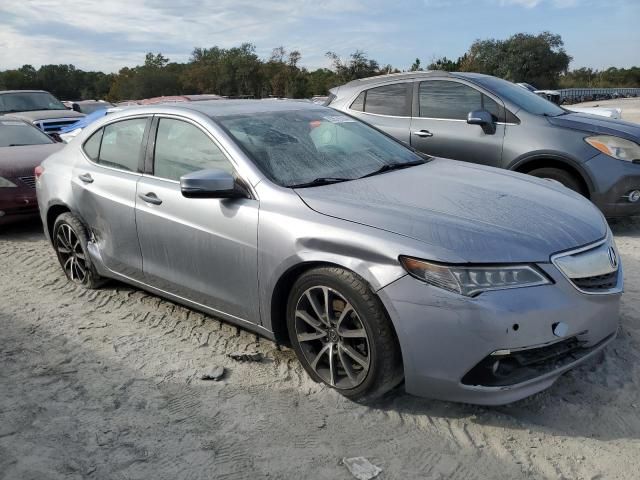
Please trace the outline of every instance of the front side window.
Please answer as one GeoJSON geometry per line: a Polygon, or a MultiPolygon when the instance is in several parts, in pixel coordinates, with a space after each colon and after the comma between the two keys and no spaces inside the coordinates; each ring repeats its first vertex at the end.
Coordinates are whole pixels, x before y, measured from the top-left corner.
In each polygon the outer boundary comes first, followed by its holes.
{"type": "Polygon", "coordinates": [[[360,94],[351,105],[350,109],[379,115],[396,116],[410,116],[411,107],[410,83],[401,83],[372,88],[362,92],[360,94]]]}
{"type": "Polygon", "coordinates": [[[192,172],[207,169],[220,169],[233,174],[233,166],[218,147],[214,143],[201,129],[187,122],[174,119],[160,118],[156,136],[154,158],[154,175],[162,178],[179,181],[181,176],[192,172]]]}
{"type": "Polygon", "coordinates": [[[362,122],[330,109],[305,109],[220,117],[216,119],[219,123],[247,153],[254,163],[277,184],[290,187],[325,178],[350,180],[373,173],[386,165],[425,161],[418,154],[362,122]]]}
{"type": "Polygon", "coordinates": [[[485,110],[492,114],[494,121],[501,121],[501,108],[496,102],[476,89],[458,82],[448,81],[426,81],[419,84],[419,116],[424,118],[466,120],[470,111],[485,110]]]}
{"type": "Polygon", "coordinates": [[[97,163],[106,166],[133,172],[138,171],[139,162],[142,152],[144,132],[147,122],[147,118],[138,118],[120,121],[104,126],[97,163]]]}

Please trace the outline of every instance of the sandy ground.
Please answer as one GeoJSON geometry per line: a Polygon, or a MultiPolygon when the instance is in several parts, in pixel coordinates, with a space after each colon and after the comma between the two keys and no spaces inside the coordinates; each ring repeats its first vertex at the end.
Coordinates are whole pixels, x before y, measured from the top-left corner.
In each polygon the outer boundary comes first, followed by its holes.
{"type": "MultiPolygon", "coordinates": [[[[625,98],[621,99],[588,102],[572,105],[578,107],[595,107],[597,106],[611,108],[622,108],[622,119],[627,121],[640,123],[640,98],[625,98]]],[[[571,104],[566,107],[571,107],[571,104]]]]}
{"type": "Polygon", "coordinates": [[[602,357],[563,376],[550,390],[506,407],[487,408],[414,398],[399,391],[377,404],[366,406],[353,403],[308,379],[291,351],[224,323],[119,283],[111,283],[97,291],[85,291],[67,282],[37,224],[6,228],[0,234],[0,478],[15,480],[71,479],[238,479],[242,478],[343,479],[352,478],[340,461],[344,457],[364,456],[383,469],[380,479],[594,479],[638,479],[640,458],[640,223],[627,220],[613,225],[626,270],[627,290],[623,298],[620,334],[602,357]],[[255,350],[266,355],[262,363],[239,363],[227,357],[228,352],[255,350]],[[226,378],[218,383],[199,380],[200,373],[220,364],[228,369],[226,378]]]}

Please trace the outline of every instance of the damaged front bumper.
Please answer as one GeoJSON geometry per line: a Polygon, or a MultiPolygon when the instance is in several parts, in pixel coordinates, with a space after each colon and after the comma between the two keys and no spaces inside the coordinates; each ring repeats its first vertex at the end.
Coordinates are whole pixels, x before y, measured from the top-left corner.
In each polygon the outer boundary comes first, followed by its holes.
{"type": "Polygon", "coordinates": [[[513,402],[548,388],[561,374],[594,356],[613,340],[618,327],[620,295],[622,288],[622,268],[618,269],[617,284],[614,293],[594,295],[582,292],[552,264],[538,264],[555,284],[507,290],[486,292],[473,299],[432,287],[407,275],[378,292],[394,324],[403,354],[406,391],[415,395],[474,404],[497,405],[513,402]]]}

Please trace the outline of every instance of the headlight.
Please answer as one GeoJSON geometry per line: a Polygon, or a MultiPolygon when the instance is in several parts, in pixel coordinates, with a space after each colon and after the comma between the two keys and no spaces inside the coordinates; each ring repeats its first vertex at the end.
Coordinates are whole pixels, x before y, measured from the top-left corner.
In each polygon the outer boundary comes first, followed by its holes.
{"type": "Polygon", "coordinates": [[[431,285],[467,296],[474,296],[486,291],[542,285],[552,282],[532,265],[476,266],[443,265],[408,257],[400,257],[400,262],[410,275],[431,285]]]}
{"type": "Polygon", "coordinates": [[[15,187],[17,187],[18,186],[6,178],[0,177],[0,188],[15,187]]]}
{"type": "Polygon", "coordinates": [[[586,137],[585,141],[592,146],[603,153],[616,159],[629,161],[640,160],[640,145],[634,142],[618,137],[606,135],[586,137]]]}

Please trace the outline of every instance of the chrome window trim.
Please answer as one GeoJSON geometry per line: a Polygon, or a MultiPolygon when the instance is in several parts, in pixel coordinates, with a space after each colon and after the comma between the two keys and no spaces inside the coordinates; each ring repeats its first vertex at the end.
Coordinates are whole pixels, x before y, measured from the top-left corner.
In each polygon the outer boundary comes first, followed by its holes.
{"type": "Polygon", "coordinates": [[[612,241],[612,235],[610,230],[604,238],[591,244],[568,251],[558,253],[551,256],[551,262],[566,280],[579,292],[586,295],[603,295],[620,294],[623,290],[622,266],[619,261],[616,271],[618,276],[615,288],[602,291],[592,292],[594,291],[586,291],[578,287],[573,281],[559,266],[556,262],[556,260],[563,257],[570,256],[595,249],[606,243],[611,245],[620,259],[617,249],[612,241]]]}
{"type": "Polygon", "coordinates": [[[401,116],[389,115],[379,114],[361,111],[357,110],[353,110],[349,107],[348,106],[347,110],[349,113],[359,115],[370,115],[379,117],[390,118],[409,119],[413,118],[410,116],[401,116]]]}

